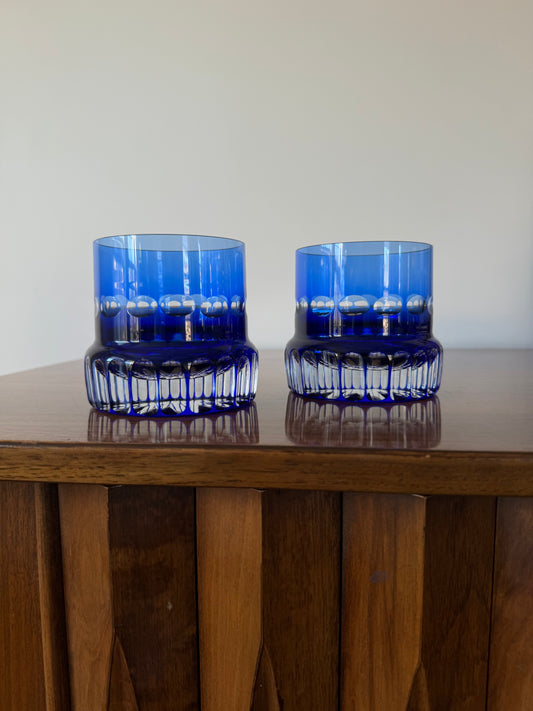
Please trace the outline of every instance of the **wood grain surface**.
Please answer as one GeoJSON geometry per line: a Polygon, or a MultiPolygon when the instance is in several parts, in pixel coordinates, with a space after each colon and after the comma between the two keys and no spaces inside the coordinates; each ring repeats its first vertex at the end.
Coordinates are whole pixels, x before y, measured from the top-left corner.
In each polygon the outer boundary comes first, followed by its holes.
{"type": "Polygon", "coordinates": [[[47,710],[62,710],[69,706],[69,691],[68,662],[62,568],[58,497],[57,486],[34,484],[33,489],[35,505],[36,537],[36,547],[39,581],[39,594],[45,689],[47,710]]]}
{"type": "Polygon", "coordinates": [[[262,533],[261,492],[250,490],[204,489],[197,492],[198,607],[199,630],[201,697],[202,711],[249,711],[252,701],[257,670],[261,651],[262,631],[262,533]]]}
{"type": "Polygon", "coordinates": [[[472,497],[428,497],[426,505],[426,519],[424,569],[424,593],[421,650],[421,663],[425,670],[430,709],[453,709],[457,711],[485,711],[488,667],[495,523],[495,499],[472,497]]]}
{"type": "Polygon", "coordinates": [[[56,487],[50,485],[0,482],[0,708],[8,710],[31,709],[35,711],[69,711],[69,694],[60,553],[58,512],[56,487]]]}
{"type": "Polygon", "coordinates": [[[119,637],[115,635],[112,658],[109,687],[109,696],[108,711],[139,711],[139,708],[128,664],[119,637]]]}
{"type": "Polygon", "coordinates": [[[152,426],[138,425],[147,419],[100,416],[90,409],[86,396],[82,360],[0,377],[0,442],[12,445],[31,446],[37,443],[87,444],[112,443],[122,446],[165,444],[199,446],[247,445],[256,443],[262,447],[300,446],[360,448],[362,442],[372,449],[388,448],[394,433],[383,439],[381,423],[388,421],[392,430],[403,430],[405,442],[398,440],[396,448],[418,451],[436,450],[450,452],[532,452],[533,402],[533,350],[461,350],[445,349],[443,379],[435,408],[396,406],[347,406],[320,408],[321,417],[314,417],[313,410],[300,413],[300,427],[292,427],[290,420],[290,392],[287,386],[282,351],[261,351],[259,355],[259,380],[254,412],[249,417],[226,413],[227,419],[210,416],[189,418],[148,418],[152,426]],[[350,437],[345,430],[340,442],[337,436],[339,428],[353,430],[350,437]],[[214,419],[221,428],[216,437],[211,425],[214,419]],[[369,408],[381,417],[364,417],[369,408]],[[32,402],[29,416],[27,402],[32,402]]]}
{"type": "Polygon", "coordinates": [[[481,711],[485,706],[488,665],[495,501],[481,498],[390,496],[345,494],[344,499],[344,535],[342,622],[342,708],[375,711],[452,709],[459,711],[481,711]]]}
{"type": "Polygon", "coordinates": [[[339,494],[327,492],[264,491],[263,497],[263,647],[268,653],[279,697],[279,704],[283,711],[336,711],[338,707],[339,651],[340,618],[339,613],[340,581],[341,502],[339,494]]]}
{"type": "MultiPolygon", "coordinates": [[[[198,679],[198,649],[196,595],[195,490],[159,487],[113,487],[108,490],[109,524],[109,541],[115,649],[120,654],[121,662],[116,668],[123,669],[119,689],[126,689],[125,682],[129,677],[132,697],[141,711],[195,711],[199,708],[198,679]]],[[[117,697],[125,697],[125,692],[115,692],[117,697]]],[[[112,675],[110,697],[114,694],[112,675]]]]}
{"type": "Polygon", "coordinates": [[[282,711],[274,671],[268,650],[268,648],[264,647],[262,649],[254,686],[254,694],[250,711],[282,711]]]}
{"type": "Polygon", "coordinates": [[[261,353],[258,395],[253,407],[214,416],[187,418],[125,418],[92,411],[86,400],[81,363],[71,363],[0,377],[0,479],[111,484],[131,484],[323,490],[448,495],[533,496],[533,378],[533,351],[449,351],[445,351],[443,384],[437,398],[426,403],[363,406],[305,400],[297,408],[287,388],[281,351],[261,353]],[[33,417],[28,417],[25,406],[31,396],[33,417]],[[507,377],[499,377],[503,367],[507,377]]]}
{"type": "Polygon", "coordinates": [[[196,613],[195,516],[194,491],[146,487],[116,487],[60,485],[61,523],[72,701],[73,711],[128,711],[137,707],[143,711],[195,711],[199,708],[198,689],[196,613]]]}
{"type": "Polygon", "coordinates": [[[494,584],[493,619],[491,641],[488,711],[529,711],[533,703],[533,499],[509,499],[498,500],[494,584]]]}
{"type": "Polygon", "coordinates": [[[438,397],[426,403],[361,406],[296,399],[287,392],[281,351],[261,353],[258,395],[253,407],[215,416],[150,420],[111,416],[91,410],[86,401],[81,361],[0,377],[0,670],[0,708],[9,711],[166,711],[329,711],[333,709],[371,711],[482,711],[488,700],[488,711],[529,710],[533,693],[532,627],[533,451],[533,351],[447,351],[444,355],[444,379],[438,397]]]}
{"type": "Polygon", "coordinates": [[[335,711],[338,707],[340,547],[340,496],[334,493],[211,489],[197,491],[197,515],[200,658],[202,711],[275,711],[279,709],[285,711],[335,711]]]}
{"type": "Polygon", "coordinates": [[[360,709],[366,711],[404,711],[407,707],[414,678],[420,663],[420,647],[423,607],[425,524],[426,499],[417,496],[358,494],[345,494],[343,504],[343,537],[342,654],[341,697],[343,710],[360,709]]]}
{"type": "Polygon", "coordinates": [[[498,500],[488,497],[428,497],[405,495],[221,488],[185,489],[173,487],[59,485],[59,509],[54,485],[4,482],[0,484],[0,563],[4,572],[0,579],[0,660],[6,673],[0,676],[1,708],[29,708],[46,711],[215,711],[353,711],[437,711],[444,708],[460,711],[529,711],[532,694],[533,501],[525,497],[498,500]],[[68,666],[63,609],[68,627],[68,666]],[[65,602],[60,587],[63,566],[65,602]],[[59,517],[61,523],[62,557],[59,544],[59,517]]]}
{"type": "Polygon", "coordinates": [[[521,454],[496,455],[492,453],[478,453],[474,454],[437,452],[427,453],[396,451],[358,451],[299,449],[294,448],[278,449],[240,447],[202,448],[174,448],[161,445],[147,450],[141,447],[127,448],[101,445],[97,447],[73,447],[41,446],[36,450],[25,448],[0,448],[0,480],[31,479],[37,481],[131,485],[145,484],[163,486],[243,488],[434,494],[438,495],[533,496],[533,457],[521,454]],[[151,467],[146,467],[147,457],[151,467]]]}
{"type": "Polygon", "coordinates": [[[72,711],[107,711],[114,635],[108,520],[108,491],[106,487],[62,484],[59,489],[64,580],[72,711]]]}

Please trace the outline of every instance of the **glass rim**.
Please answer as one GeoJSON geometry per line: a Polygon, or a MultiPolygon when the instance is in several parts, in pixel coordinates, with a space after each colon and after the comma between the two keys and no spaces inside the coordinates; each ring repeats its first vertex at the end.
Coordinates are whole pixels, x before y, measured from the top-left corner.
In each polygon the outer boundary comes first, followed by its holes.
{"type": "Polygon", "coordinates": [[[338,257],[333,253],[324,253],[324,248],[344,247],[357,245],[364,249],[360,251],[355,250],[348,254],[341,255],[343,256],[358,257],[364,257],[379,256],[383,254],[383,249],[376,249],[379,247],[383,248],[386,245],[390,245],[396,248],[394,254],[410,254],[427,251],[434,249],[432,244],[424,242],[404,240],[352,240],[338,242],[320,243],[301,247],[296,250],[296,254],[305,256],[338,257]],[[372,251],[372,247],[377,248],[372,251]]]}
{"type": "Polygon", "coordinates": [[[93,241],[93,247],[126,250],[130,248],[126,241],[130,238],[143,238],[144,241],[149,241],[149,238],[159,239],[167,242],[168,238],[169,244],[162,247],[146,245],[137,247],[137,251],[150,252],[168,252],[172,253],[185,252],[196,252],[200,251],[213,252],[224,250],[238,249],[246,247],[243,241],[230,238],[211,235],[206,235],[183,233],[128,233],[130,234],[112,235],[98,238],[93,241]],[[183,245],[183,239],[181,245],[173,246],[170,242],[171,238],[191,238],[198,241],[196,246],[187,247],[183,245]],[[207,243],[203,246],[201,242],[207,243]]]}

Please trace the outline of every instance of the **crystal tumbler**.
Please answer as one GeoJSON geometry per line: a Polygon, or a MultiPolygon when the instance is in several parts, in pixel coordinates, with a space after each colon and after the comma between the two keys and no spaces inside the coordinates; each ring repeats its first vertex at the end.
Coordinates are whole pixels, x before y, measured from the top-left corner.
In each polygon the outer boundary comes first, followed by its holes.
{"type": "Polygon", "coordinates": [[[344,242],[304,247],[296,251],[296,300],[295,335],[286,346],[285,361],[289,387],[296,393],[307,396],[335,400],[371,402],[419,400],[433,395],[440,387],[442,362],[442,346],[432,335],[432,245],[414,242],[380,241],[376,242],[344,242]]]}
{"type": "Polygon", "coordinates": [[[243,243],[232,239],[190,235],[143,234],[107,237],[94,241],[95,313],[96,340],[86,354],[85,369],[88,400],[98,410],[125,415],[158,416],[194,415],[231,409],[250,403],[256,394],[258,361],[256,348],[247,340],[245,306],[245,255],[243,243]]]}

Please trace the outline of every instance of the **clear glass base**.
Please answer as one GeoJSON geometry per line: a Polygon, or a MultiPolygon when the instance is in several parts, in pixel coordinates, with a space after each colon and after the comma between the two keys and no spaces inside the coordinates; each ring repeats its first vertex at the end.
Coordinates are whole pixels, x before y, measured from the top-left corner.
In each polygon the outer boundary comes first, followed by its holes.
{"type": "Polygon", "coordinates": [[[169,417],[205,414],[233,409],[249,404],[255,397],[257,386],[258,359],[256,350],[245,344],[235,344],[228,347],[214,347],[175,349],[167,347],[155,348],[147,346],[132,348],[93,347],[86,355],[85,372],[88,398],[91,404],[100,411],[123,415],[152,416],[165,416],[169,417]]]}
{"type": "Polygon", "coordinates": [[[285,361],[288,384],[292,391],[303,396],[352,402],[390,402],[418,400],[430,397],[437,392],[440,385],[442,368],[442,347],[436,339],[413,340],[398,339],[394,340],[362,339],[327,339],[304,342],[294,339],[288,345],[285,352],[285,361]]]}

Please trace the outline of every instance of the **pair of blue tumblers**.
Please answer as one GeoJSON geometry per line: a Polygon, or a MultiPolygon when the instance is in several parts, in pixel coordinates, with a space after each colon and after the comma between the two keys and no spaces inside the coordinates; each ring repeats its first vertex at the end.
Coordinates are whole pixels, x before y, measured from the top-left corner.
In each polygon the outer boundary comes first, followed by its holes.
{"type": "MultiPolygon", "coordinates": [[[[121,415],[156,416],[183,416],[214,413],[250,404],[257,391],[258,352],[246,336],[245,244],[233,239],[192,235],[144,234],[106,237],[94,242],[95,312],[96,339],[84,358],[88,400],[98,410],[121,415]]],[[[304,247],[296,251],[296,303],[295,334],[285,349],[285,363],[289,387],[299,395],[338,401],[369,403],[419,400],[432,396],[440,386],[443,347],[432,336],[432,245],[416,242],[381,241],[377,242],[340,242],[304,247]]]]}

